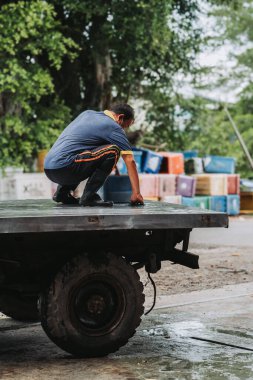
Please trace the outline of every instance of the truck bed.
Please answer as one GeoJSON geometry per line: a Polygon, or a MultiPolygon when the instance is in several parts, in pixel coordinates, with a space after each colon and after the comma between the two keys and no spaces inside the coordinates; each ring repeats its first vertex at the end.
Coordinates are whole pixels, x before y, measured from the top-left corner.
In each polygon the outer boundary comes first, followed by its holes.
{"type": "Polygon", "coordinates": [[[160,202],[146,202],[144,207],[132,207],[128,204],[116,204],[111,208],[97,208],[63,205],[57,204],[50,200],[22,200],[18,201],[4,201],[0,202],[0,234],[43,232],[53,232],[99,230],[124,230],[147,229],[186,229],[210,227],[228,227],[228,216],[223,213],[206,210],[179,205],[160,202]]]}

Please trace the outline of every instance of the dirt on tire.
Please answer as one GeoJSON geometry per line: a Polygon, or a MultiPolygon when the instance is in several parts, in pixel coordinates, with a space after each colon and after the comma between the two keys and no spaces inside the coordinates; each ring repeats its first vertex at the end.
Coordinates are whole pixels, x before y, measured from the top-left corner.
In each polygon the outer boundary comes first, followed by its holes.
{"type": "MultiPolygon", "coordinates": [[[[74,258],[64,266],[58,273],[50,286],[41,297],[39,304],[42,326],[45,331],[51,340],[64,350],[76,356],[83,357],[103,356],[115,351],[127,343],[128,339],[134,334],[141,321],[141,317],[144,311],[144,300],[143,287],[138,274],[131,265],[127,263],[123,258],[110,254],[105,254],[98,256],[85,254],[74,258]],[[112,281],[111,284],[115,289],[116,299],[120,301],[115,303],[118,309],[115,312],[116,318],[112,325],[108,321],[108,327],[93,329],[87,324],[90,323],[96,324],[95,316],[93,321],[88,320],[89,312],[85,311],[85,314],[82,320],[76,317],[76,307],[79,295],[74,297],[77,291],[89,291],[89,287],[98,285],[103,281],[112,281]]],[[[93,294],[82,298],[85,300],[93,297],[93,294]]],[[[92,307],[96,307],[99,302],[93,302],[92,307]]]]}

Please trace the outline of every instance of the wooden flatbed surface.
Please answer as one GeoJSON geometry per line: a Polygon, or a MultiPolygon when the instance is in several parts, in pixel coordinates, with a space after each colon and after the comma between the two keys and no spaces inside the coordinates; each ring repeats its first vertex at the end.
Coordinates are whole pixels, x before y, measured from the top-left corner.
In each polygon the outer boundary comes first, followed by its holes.
{"type": "Polygon", "coordinates": [[[18,201],[4,201],[0,202],[0,233],[15,233],[48,232],[100,230],[120,230],[143,229],[171,229],[213,227],[228,227],[228,217],[226,214],[178,205],[159,202],[148,202],[142,207],[132,207],[128,204],[116,204],[111,208],[97,208],[63,205],[57,204],[50,200],[22,200],[18,201]]]}

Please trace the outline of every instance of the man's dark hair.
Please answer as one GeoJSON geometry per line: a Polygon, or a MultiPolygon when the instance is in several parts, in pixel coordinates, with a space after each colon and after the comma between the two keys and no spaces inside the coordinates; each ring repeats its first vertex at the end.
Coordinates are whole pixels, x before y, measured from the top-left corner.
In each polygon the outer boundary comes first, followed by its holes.
{"type": "Polygon", "coordinates": [[[134,119],[134,110],[130,105],[123,103],[119,103],[117,104],[113,104],[110,108],[110,110],[114,112],[116,114],[124,114],[126,120],[133,119],[134,119]]]}

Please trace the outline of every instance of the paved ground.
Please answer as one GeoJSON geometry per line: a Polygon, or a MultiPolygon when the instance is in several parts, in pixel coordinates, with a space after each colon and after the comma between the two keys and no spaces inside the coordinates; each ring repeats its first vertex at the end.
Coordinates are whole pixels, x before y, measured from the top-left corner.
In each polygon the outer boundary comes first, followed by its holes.
{"type": "Polygon", "coordinates": [[[213,228],[195,229],[191,234],[191,242],[204,245],[215,246],[226,246],[249,247],[253,247],[253,216],[240,216],[230,218],[229,225],[229,229],[213,228]]]}
{"type": "Polygon", "coordinates": [[[75,379],[127,380],[142,379],[181,380],[185,379],[204,380],[252,380],[253,368],[253,321],[252,317],[253,309],[253,283],[238,285],[231,285],[220,289],[174,295],[170,297],[165,296],[158,300],[157,308],[152,314],[144,318],[142,323],[136,334],[126,346],[121,348],[117,353],[101,359],[86,359],[78,360],[63,352],[52,344],[44,334],[39,325],[26,326],[19,324],[15,324],[7,318],[2,320],[0,354],[0,376],[1,380],[15,379],[19,380],[48,379],[62,380],[75,379]]]}
{"type": "MultiPolygon", "coordinates": [[[[125,347],[121,348],[118,352],[105,358],[77,360],[60,350],[47,338],[38,324],[28,325],[17,323],[7,318],[2,318],[0,325],[0,380],[7,380],[52,380],[106,379],[115,380],[153,379],[194,380],[253,380],[253,283],[250,279],[252,274],[253,219],[247,217],[232,219],[230,229],[193,231],[192,249],[197,250],[203,263],[211,267],[199,277],[197,272],[186,269],[187,272],[178,271],[161,274],[164,279],[163,283],[158,285],[158,298],[156,308],[152,313],[145,317],[136,334],[125,347]],[[230,285],[225,285],[234,275],[230,265],[237,267],[244,265],[248,275],[240,276],[230,285]],[[174,280],[166,285],[177,289],[176,293],[164,291],[163,284],[171,274],[174,280]],[[215,268],[219,260],[225,260],[225,268],[215,268]],[[205,275],[210,276],[206,284],[204,280],[205,275]],[[196,281],[195,285],[189,283],[192,278],[196,281]],[[214,284],[217,289],[209,289],[214,284]],[[209,282],[213,276],[213,284],[209,282]],[[240,282],[241,277],[246,279],[240,282]],[[215,282],[216,277],[220,278],[215,282]]],[[[148,291],[147,307],[151,302],[151,290],[148,291]]],[[[172,266],[174,271],[176,266],[172,266]]]]}
{"type": "MultiPolygon", "coordinates": [[[[192,270],[186,267],[179,265],[173,265],[169,262],[163,262],[161,270],[153,276],[157,286],[157,291],[159,295],[182,293],[190,291],[199,291],[209,288],[218,288],[230,284],[234,284],[246,282],[253,282],[253,217],[243,216],[230,218],[230,225],[229,229],[221,228],[195,229],[191,232],[189,251],[199,255],[199,261],[200,269],[196,270],[192,270]]],[[[154,292],[149,282],[145,288],[145,292],[149,297],[154,292]]],[[[140,272],[143,283],[147,283],[147,277],[145,271],[141,270],[140,272]]]]}

